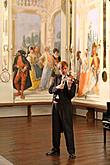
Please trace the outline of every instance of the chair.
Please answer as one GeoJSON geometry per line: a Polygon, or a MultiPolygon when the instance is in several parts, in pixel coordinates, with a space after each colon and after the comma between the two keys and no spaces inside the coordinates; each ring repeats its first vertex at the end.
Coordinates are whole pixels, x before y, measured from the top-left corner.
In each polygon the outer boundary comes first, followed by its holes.
{"type": "Polygon", "coordinates": [[[106,145],[106,131],[110,131],[110,102],[107,102],[107,111],[105,112],[103,112],[103,119],[102,120],[103,126],[104,140],[104,145],[106,145]]]}

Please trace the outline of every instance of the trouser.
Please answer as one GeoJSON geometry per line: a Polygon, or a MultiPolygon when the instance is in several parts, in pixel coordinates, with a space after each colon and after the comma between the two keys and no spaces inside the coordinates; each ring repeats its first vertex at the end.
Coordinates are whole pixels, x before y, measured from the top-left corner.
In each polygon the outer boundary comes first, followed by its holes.
{"type": "Polygon", "coordinates": [[[14,82],[14,84],[17,90],[20,91],[20,88],[22,93],[23,93],[25,86],[26,82],[26,78],[27,74],[22,72],[18,72],[15,77],[14,82]],[[19,80],[21,80],[21,85],[20,87],[19,80]]]}
{"type": "Polygon", "coordinates": [[[73,134],[73,120],[72,109],[72,105],[70,103],[64,102],[62,103],[53,103],[52,114],[52,139],[53,147],[58,150],[59,150],[60,146],[60,140],[61,132],[64,132],[64,135],[65,137],[67,150],[69,154],[74,153],[75,153],[74,137],[73,134]]]}

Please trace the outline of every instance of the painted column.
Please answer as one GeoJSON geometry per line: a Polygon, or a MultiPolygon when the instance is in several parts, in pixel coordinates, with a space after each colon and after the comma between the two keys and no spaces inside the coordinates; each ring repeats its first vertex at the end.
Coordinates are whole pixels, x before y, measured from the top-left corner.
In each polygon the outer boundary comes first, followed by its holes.
{"type": "Polygon", "coordinates": [[[70,70],[70,64],[71,56],[71,52],[70,51],[71,47],[70,34],[71,36],[70,31],[71,21],[70,8],[70,0],[68,0],[67,3],[67,34],[68,34],[67,38],[68,36],[67,40],[67,44],[68,50],[67,55],[67,59],[69,67],[70,70]]]}
{"type": "Polygon", "coordinates": [[[16,15],[13,15],[12,18],[12,29],[13,33],[12,38],[12,47],[11,45],[12,51],[12,57],[15,55],[16,51],[16,44],[15,46],[16,42],[15,39],[16,35],[15,28],[16,24],[15,26],[16,22],[16,15]]]}
{"type": "Polygon", "coordinates": [[[106,3],[106,62],[107,76],[107,88],[108,86],[107,91],[107,95],[108,95],[107,99],[110,100],[110,0],[107,0],[106,3]]]}
{"type": "Polygon", "coordinates": [[[84,33],[84,27],[85,21],[84,8],[83,10],[84,5],[81,9],[80,7],[80,36],[79,34],[80,38],[80,45],[79,50],[82,52],[84,49],[84,44],[85,40],[84,33]]]}
{"type": "Polygon", "coordinates": [[[69,65],[70,61],[70,57],[69,59],[70,54],[69,50],[70,46],[70,0],[66,0],[66,59],[65,59],[68,63],[69,65]]]}
{"type": "Polygon", "coordinates": [[[0,12],[1,10],[0,15],[0,19],[1,17],[0,22],[0,72],[1,74],[2,66],[2,40],[3,28],[2,29],[3,21],[3,3],[4,2],[0,1],[0,12]]]}
{"type": "Polygon", "coordinates": [[[11,0],[3,0],[3,25],[2,42],[2,70],[0,74],[0,89],[2,97],[0,97],[0,102],[13,102],[13,94],[12,77],[12,65],[11,58],[12,60],[11,51],[10,49],[12,47],[9,45],[12,45],[12,33],[11,29],[12,25],[11,19],[12,20],[11,14],[12,6],[11,0]]]}
{"type": "Polygon", "coordinates": [[[72,50],[71,61],[71,72],[75,77],[75,59],[76,45],[76,0],[75,0],[73,1],[72,2],[72,37],[71,46],[72,50]]]}
{"type": "Polygon", "coordinates": [[[52,19],[48,18],[47,27],[47,46],[50,47],[50,52],[52,53],[53,46],[52,41],[53,43],[53,25],[51,24],[51,20],[52,19]]]}
{"type": "Polygon", "coordinates": [[[101,66],[100,81],[100,92],[101,100],[102,98],[105,103],[110,100],[110,63],[109,65],[110,61],[110,9],[109,11],[110,7],[110,1],[108,0],[102,0],[104,1],[100,1],[100,8],[101,12],[100,10],[101,15],[100,20],[100,26],[101,30],[100,28],[101,44],[101,52],[100,50],[101,56],[101,66]],[[103,14],[103,6],[104,4],[102,3],[106,3],[106,60],[105,58],[106,62],[106,67],[104,67],[104,53],[103,55],[104,47],[103,45],[104,43],[103,41],[104,37],[103,34],[104,36],[103,30],[104,32],[103,16],[104,12],[103,14]],[[104,70],[107,74],[107,81],[104,81],[102,75],[104,72],[104,70]]]}
{"type": "Polygon", "coordinates": [[[46,19],[45,14],[41,19],[41,52],[45,50],[44,49],[46,45],[46,19]]]}
{"type": "Polygon", "coordinates": [[[66,1],[61,1],[62,5],[61,3],[61,60],[66,60],[66,55],[65,51],[66,47],[66,1]]]}
{"type": "Polygon", "coordinates": [[[85,2],[85,6],[84,15],[84,40],[85,38],[84,45],[84,49],[87,49],[88,35],[88,17],[89,7],[88,2],[85,2]]]}

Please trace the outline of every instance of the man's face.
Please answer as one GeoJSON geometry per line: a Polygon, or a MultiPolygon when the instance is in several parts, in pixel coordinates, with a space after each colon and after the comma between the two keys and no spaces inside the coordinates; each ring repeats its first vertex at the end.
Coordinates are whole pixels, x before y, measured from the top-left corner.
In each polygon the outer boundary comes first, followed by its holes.
{"type": "Polygon", "coordinates": [[[17,56],[21,56],[21,53],[20,52],[16,53],[19,55],[17,56]]]}
{"type": "Polygon", "coordinates": [[[47,52],[49,52],[49,47],[46,47],[45,50],[47,52]]]}
{"type": "Polygon", "coordinates": [[[66,65],[62,68],[60,68],[60,72],[62,75],[66,75],[68,70],[68,67],[66,65]]]}
{"type": "Polygon", "coordinates": [[[39,52],[39,48],[37,46],[35,49],[36,54],[37,53],[39,52]]]}
{"type": "Polygon", "coordinates": [[[54,54],[55,57],[58,58],[58,53],[57,50],[54,54]]]}

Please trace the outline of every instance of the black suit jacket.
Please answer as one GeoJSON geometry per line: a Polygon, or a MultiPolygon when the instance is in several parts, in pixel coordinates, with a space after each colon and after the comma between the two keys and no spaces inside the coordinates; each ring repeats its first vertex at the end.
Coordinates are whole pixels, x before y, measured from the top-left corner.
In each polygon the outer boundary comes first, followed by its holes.
{"type": "Polygon", "coordinates": [[[65,89],[58,89],[55,87],[61,83],[62,76],[61,75],[57,75],[54,79],[52,83],[49,88],[49,93],[52,94],[53,94],[53,101],[61,102],[65,101],[69,101],[70,103],[71,99],[75,96],[76,86],[76,84],[74,80],[73,82],[70,90],[68,90],[67,83],[65,83],[64,88],[65,89]]]}

